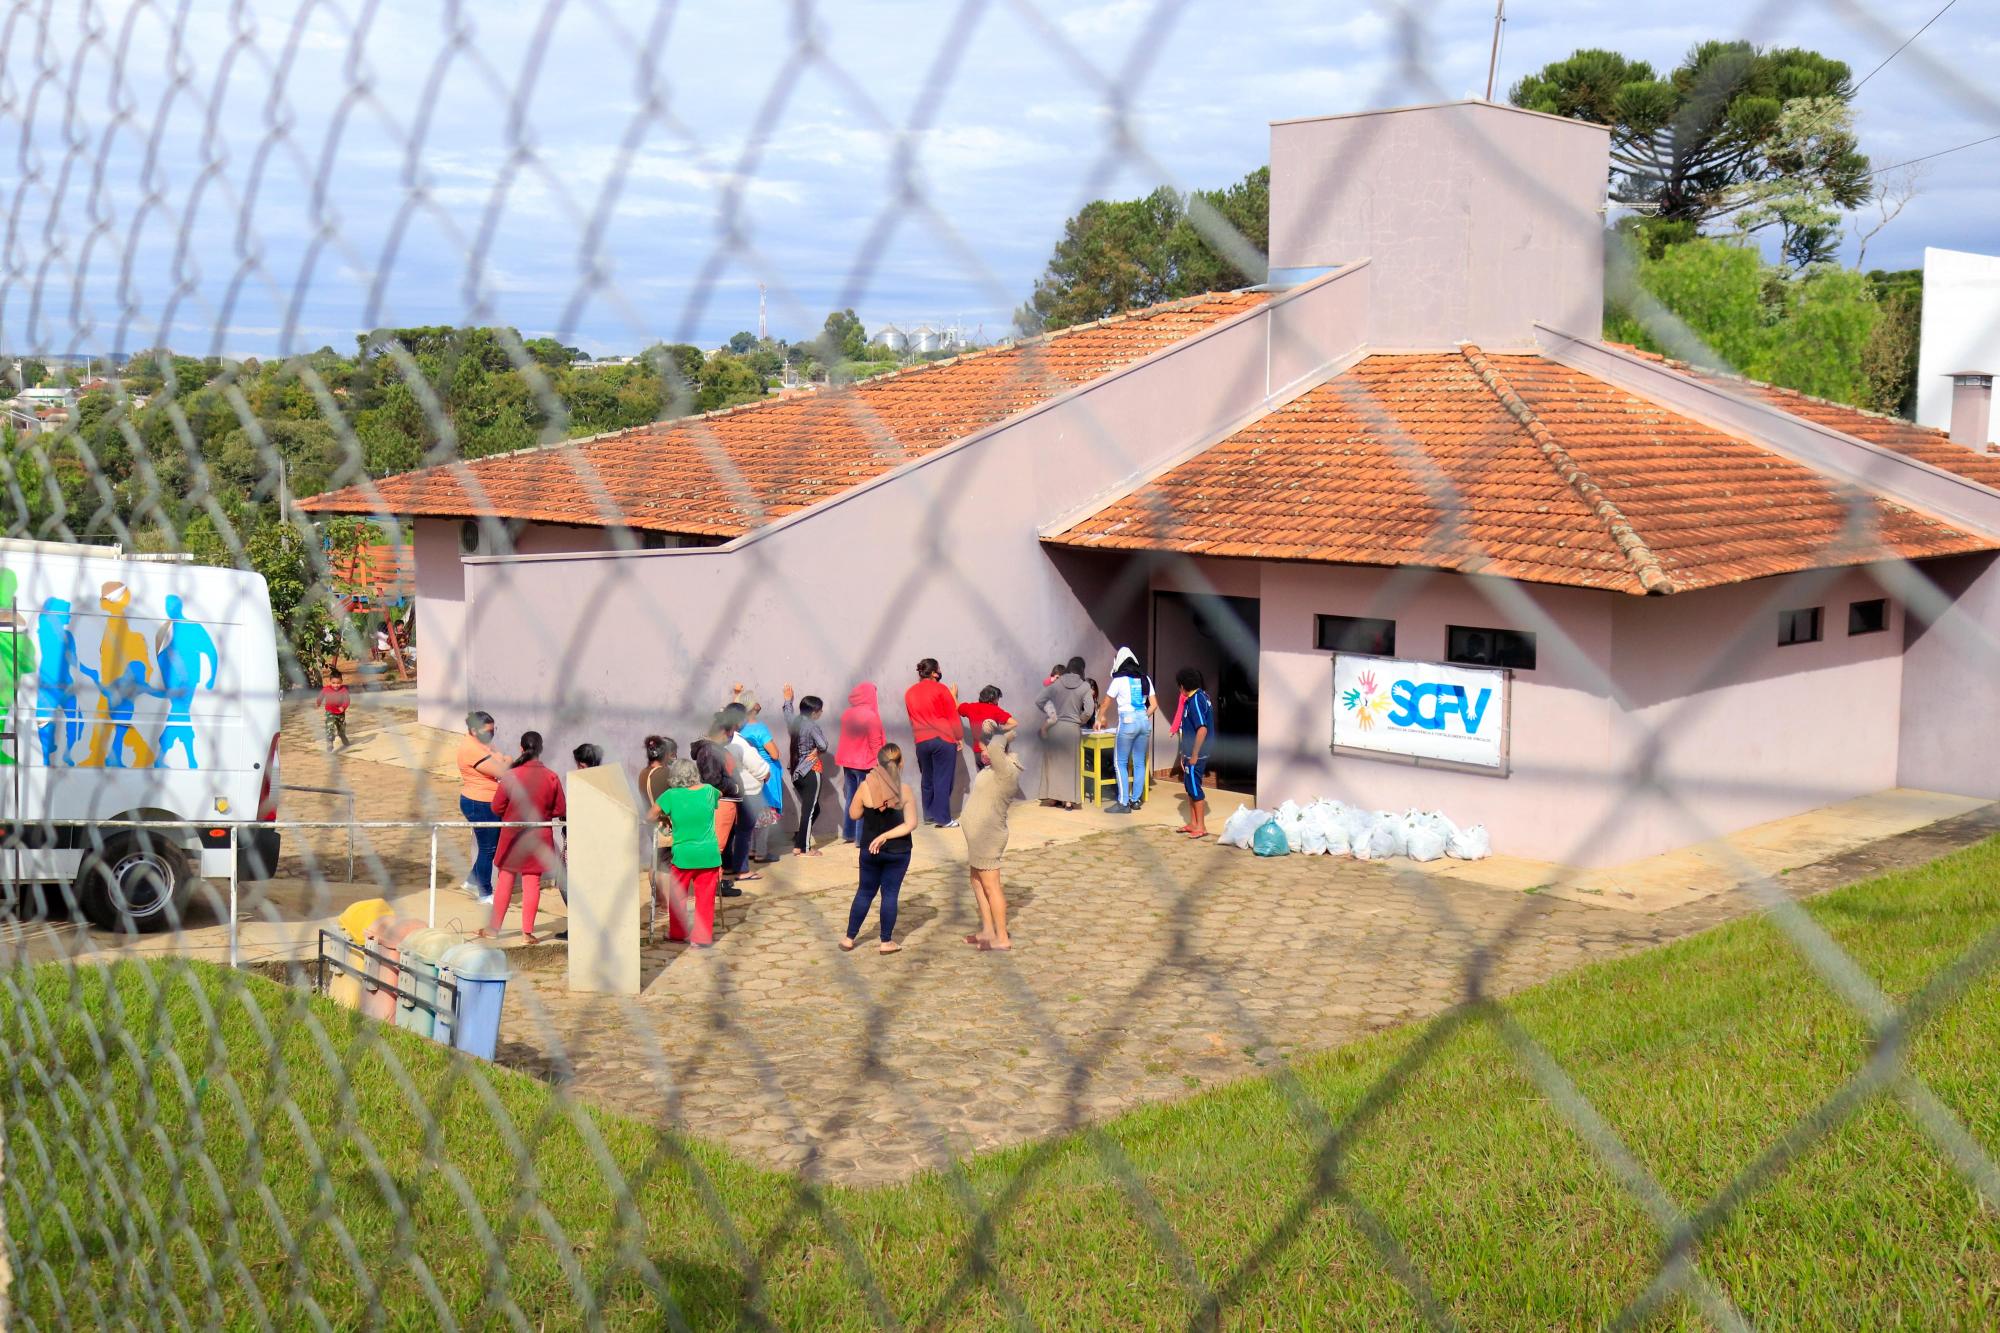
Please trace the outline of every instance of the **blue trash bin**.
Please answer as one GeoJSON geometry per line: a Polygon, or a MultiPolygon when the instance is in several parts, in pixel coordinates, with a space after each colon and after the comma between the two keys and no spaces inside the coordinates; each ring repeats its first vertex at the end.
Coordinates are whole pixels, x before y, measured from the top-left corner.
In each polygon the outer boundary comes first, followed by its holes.
{"type": "Polygon", "coordinates": [[[447,976],[458,988],[458,1011],[450,1033],[451,1046],[490,1061],[495,1055],[509,967],[503,950],[476,940],[464,942],[444,951],[437,961],[441,975],[447,976]]]}

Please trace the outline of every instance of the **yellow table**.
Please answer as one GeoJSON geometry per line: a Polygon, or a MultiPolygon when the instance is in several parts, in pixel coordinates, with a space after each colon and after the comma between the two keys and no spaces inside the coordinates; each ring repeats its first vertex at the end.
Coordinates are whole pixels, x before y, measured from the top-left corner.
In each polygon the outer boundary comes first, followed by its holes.
{"type": "MultiPolygon", "coordinates": [[[[1118,801],[1115,749],[1115,730],[1084,731],[1079,752],[1081,798],[1083,803],[1100,807],[1118,801]]],[[[1141,786],[1139,796],[1142,801],[1150,794],[1150,755],[1141,765],[1141,786]]]]}

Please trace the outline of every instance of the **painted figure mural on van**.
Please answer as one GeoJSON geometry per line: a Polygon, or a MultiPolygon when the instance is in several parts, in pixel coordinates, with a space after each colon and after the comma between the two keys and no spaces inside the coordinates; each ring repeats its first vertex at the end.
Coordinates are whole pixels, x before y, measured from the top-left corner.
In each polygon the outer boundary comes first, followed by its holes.
{"type": "Polygon", "coordinates": [[[165,597],[166,621],[155,636],[155,650],[160,672],[163,695],[168,703],[166,723],[157,737],[154,767],[165,766],[170,751],[177,745],[184,748],[189,769],[199,769],[191,711],[193,697],[202,684],[202,666],[207,665],[206,689],[215,690],[220,656],[214,640],[205,626],[185,618],[183,599],[176,594],[165,597]]]}
{"type": "Polygon", "coordinates": [[[130,628],[131,589],[119,581],[104,583],[98,603],[105,613],[97,670],[82,668],[98,685],[100,693],[96,714],[97,719],[85,765],[124,767],[123,747],[128,738],[133,750],[134,767],[148,767],[153,763],[153,750],[141,733],[131,726],[134,704],[139,693],[161,693],[147,682],[148,648],[144,635],[130,628]],[[110,756],[114,740],[119,750],[115,759],[110,756]]]}
{"type": "Polygon", "coordinates": [[[33,641],[27,630],[27,622],[16,610],[14,605],[18,591],[18,578],[12,571],[0,567],[0,733],[5,739],[0,741],[0,766],[16,764],[16,733],[13,725],[19,687],[23,675],[36,668],[36,655],[33,641]]]}
{"type": "Polygon", "coordinates": [[[37,618],[37,633],[40,643],[40,663],[36,682],[38,731],[44,765],[54,765],[58,722],[63,730],[62,762],[74,766],[74,749],[83,736],[84,724],[76,689],[76,679],[80,658],[71,625],[71,603],[65,599],[49,598],[37,618]]]}

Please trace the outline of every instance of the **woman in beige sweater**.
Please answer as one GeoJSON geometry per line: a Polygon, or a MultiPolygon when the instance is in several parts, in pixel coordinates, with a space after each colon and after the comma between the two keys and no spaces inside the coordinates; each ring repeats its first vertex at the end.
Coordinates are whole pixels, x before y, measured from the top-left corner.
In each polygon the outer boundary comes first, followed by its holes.
{"type": "Polygon", "coordinates": [[[1020,763],[1010,750],[1017,730],[1012,722],[1002,728],[991,721],[982,724],[980,739],[988,764],[976,775],[959,815],[966,841],[970,881],[982,922],[978,934],[965,936],[966,942],[986,951],[1012,949],[1006,918],[1007,909],[999,869],[1008,839],[1008,820],[1011,803],[1021,796],[1020,763]]]}

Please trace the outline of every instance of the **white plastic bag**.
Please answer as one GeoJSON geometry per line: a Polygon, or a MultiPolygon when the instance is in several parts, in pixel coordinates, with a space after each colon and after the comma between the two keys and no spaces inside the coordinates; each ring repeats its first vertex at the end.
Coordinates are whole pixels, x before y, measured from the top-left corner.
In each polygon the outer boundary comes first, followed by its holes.
{"type": "Polygon", "coordinates": [[[1369,834],[1371,859],[1380,859],[1404,854],[1406,849],[1407,823],[1403,816],[1387,812],[1378,812],[1369,834]]]}
{"type": "Polygon", "coordinates": [[[1453,858],[1467,860],[1483,859],[1491,854],[1490,836],[1484,826],[1476,824],[1454,834],[1447,842],[1446,853],[1453,858]]]}
{"type": "Polygon", "coordinates": [[[1447,844],[1447,836],[1426,822],[1410,829],[1406,837],[1406,853],[1413,861],[1424,862],[1433,861],[1444,856],[1447,844]]]}
{"type": "Polygon", "coordinates": [[[1302,823],[1299,841],[1294,850],[1307,855],[1325,855],[1328,851],[1328,841],[1327,832],[1323,825],[1316,821],[1302,823]]]}
{"type": "Polygon", "coordinates": [[[1271,816],[1263,810],[1241,807],[1229,815],[1224,824],[1223,830],[1217,839],[1220,845],[1248,848],[1257,827],[1270,820],[1271,816]]]}
{"type": "Polygon", "coordinates": [[[1328,826],[1325,833],[1326,853],[1333,856],[1346,857],[1352,854],[1350,843],[1344,830],[1337,822],[1328,826]]]}

